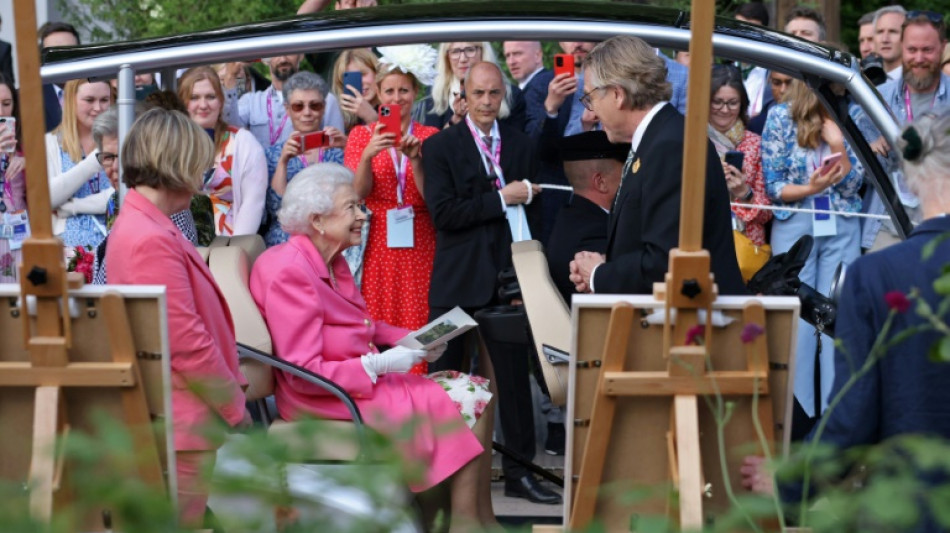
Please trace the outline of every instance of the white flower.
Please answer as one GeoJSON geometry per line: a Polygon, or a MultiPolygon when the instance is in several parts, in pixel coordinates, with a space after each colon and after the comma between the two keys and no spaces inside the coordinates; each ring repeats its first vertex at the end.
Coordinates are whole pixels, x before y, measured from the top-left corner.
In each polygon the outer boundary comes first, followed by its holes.
{"type": "Polygon", "coordinates": [[[397,67],[404,72],[410,73],[417,78],[421,84],[429,86],[433,83],[436,76],[436,67],[438,60],[438,52],[430,46],[425,44],[410,45],[378,47],[377,51],[381,54],[380,63],[387,65],[389,70],[397,67]]]}

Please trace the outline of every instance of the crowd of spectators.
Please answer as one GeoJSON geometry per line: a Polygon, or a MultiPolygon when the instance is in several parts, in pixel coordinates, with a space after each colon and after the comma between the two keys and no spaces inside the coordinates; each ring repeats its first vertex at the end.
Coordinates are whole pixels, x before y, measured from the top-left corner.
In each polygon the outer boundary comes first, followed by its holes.
{"type": "MultiPolygon", "coordinates": [[[[438,374],[458,381],[466,358],[480,351],[454,341],[443,357],[377,351],[373,338],[387,344],[457,305],[473,314],[498,303],[498,274],[511,264],[510,242],[535,238],[552,248],[551,274],[567,301],[578,292],[644,292],[656,273],[666,270],[668,247],[640,252],[617,247],[639,223],[615,228],[626,175],[660,172],[637,147],[651,145],[619,120],[627,112],[669,124],[685,111],[689,69],[688,54],[667,55],[638,41],[605,48],[586,42],[557,42],[575,66],[573,72],[552,73],[540,42],[507,41],[499,46],[511,77],[506,76],[491,42],[463,42],[352,49],[307,61],[330,78],[301,68],[302,55],[266,58],[269,79],[242,62],[203,66],[180,72],[176,93],[158,90],[151,75],[135,82],[162,113],[182,112],[197,129],[173,125],[188,134],[206,132],[213,160],[194,184],[191,205],[167,213],[185,239],[203,246],[216,236],[260,234],[269,248],[252,273],[252,291],[275,337],[277,355],[304,365],[326,358],[359,374],[358,391],[417,387],[438,398],[438,407],[418,407],[449,418],[441,393],[419,380],[383,379],[384,374],[438,374]],[[333,332],[315,301],[345,307],[354,328],[365,320],[369,350],[354,367],[348,347],[332,344],[326,354],[314,352],[333,332]],[[587,66],[590,54],[602,59],[609,49],[629,56],[642,70],[626,74],[587,66]],[[611,82],[613,76],[652,76],[637,87],[611,82]],[[311,275],[291,268],[303,256],[311,275]],[[300,346],[306,327],[314,343],[300,346]],[[615,114],[607,104],[611,97],[621,102],[615,114]],[[565,250],[566,235],[579,244],[565,250]]],[[[804,234],[816,240],[800,279],[827,294],[836,267],[897,240],[892,225],[849,215],[885,212],[845,138],[807,84],[782,73],[736,63],[712,66],[708,132],[711,144],[709,176],[715,176],[731,211],[732,230],[760,248],[784,253],[804,234]]],[[[139,279],[107,239],[116,218],[119,152],[114,88],[104,81],[80,79],[43,87],[47,121],[46,150],[55,232],[69,249],[97,250],[96,282],[139,279]],[[105,271],[106,256],[119,264],[105,271]]],[[[942,15],[888,6],[859,20],[861,57],[879,56],[888,80],[878,88],[902,125],[947,105],[950,61],[942,15]]],[[[480,358],[472,367],[490,379],[500,404],[505,443],[530,459],[534,448],[527,382],[529,356],[524,351],[480,358]]],[[[24,164],[19,132],[0,123],[0,212],[5,232],[0,240],[0,282],[14,282],[26,215],[24,164]]],[[[800,436],[826,407],[835,374],[833,340],[803,323],[799,329],[795,394],[800,436]]],[[[506,462],[506,493],[544,503],[561,501],[526,471],[506,462]]],[[[813,9],[798,6],[790,11],[782,29],[803,39],[822,42],[827,34],[822,15],[813,9]]],[[[465,461],[435,465],[420,489],[480,463],[482,429],[461,438],[465,461]]],[[[40,29],[41,47],[79,45],[78,33],[66,23],[51,23],[40,29]]],[[[0,73],[0,117],[17,117],[16,91],[11,77],[0,73]]],[[[308,392],[278,380],[288,391],[277,404],[288,417],[303,409],[308,392]]],[[[897,168],[890,167],[912,221],[920,221],[919,201],[897,168]]],[[[768,26],[769,13],[760,2],[747,2],[735,14],[739,21],[768,26]]],[[[563,416],[550,418],[546,451],[563,454],[563,416]]],[[[742,283],[729,285],[733,266],[713,260],[722,293],[744,293],[742,283]]],[[[458,511],[487,525],[486,509],[473,503],[458,511]]],[[[438,461],[442,452],[433,439],[413,445],[438,461]]],[[[155,187],[147,169],[131,169],[140,187],[155,187]]],[[[871,128],[876,150],[886,163],[889,148],[871,128]]],[[[326,2],[306,1],[300,12],[321,9],[326,2]]],[[[745,281],[755,271],[738,261],[745,281]]],[[[334,410],[311,406],[307,410],[323,415],[334,410]]],[[[658,227],[643,227],[638,241],[658,227]]],[[[479,503],[478,491],[462,493],[479,503]]]]}

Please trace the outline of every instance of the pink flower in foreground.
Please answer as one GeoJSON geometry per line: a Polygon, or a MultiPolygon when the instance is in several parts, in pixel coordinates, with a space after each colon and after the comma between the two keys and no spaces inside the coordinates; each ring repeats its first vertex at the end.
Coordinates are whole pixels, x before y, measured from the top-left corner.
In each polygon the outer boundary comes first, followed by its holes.
{"type": "Polygon", "coordinates": [[[702,345],[704,341],[705,326],[701,324],[697,324],[692,327],[687,331],[686,336],[685,345],[702,345]]]}
{"type": "Polygon", "coordinates": [[[890,291],[885,294],[885,302],[890,309],[902,313],[906,312],[912,304],[905,294],[899,291],[890,291]]]}
{"type": "Polygon", "coordinates": [[[763,327],[754,323],[749,323],[744,326],[740,336],[742,343],[747,344],[752,342],[764,333],[765,331],[763,327]]]}

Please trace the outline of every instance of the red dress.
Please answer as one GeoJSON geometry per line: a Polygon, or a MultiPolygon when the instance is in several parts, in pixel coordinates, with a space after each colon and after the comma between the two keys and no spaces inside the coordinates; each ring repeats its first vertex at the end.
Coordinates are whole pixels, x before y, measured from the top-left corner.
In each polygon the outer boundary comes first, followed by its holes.
{"type": "MultiPolygon", "coordinates": [[[[372,213],[368,241],[365,249],[361,290],[371,318],[396,326],[415,330],[428,322],[428,294],[435,249],[435,230],[423,197],[416,187],[411,166],[407,164],[407,170],[404,203],[412,206],[415,216],[413,222],[414,248],[388,248],[387,243],[387,210],[397,207],[397,180],[395,168],[389,150],[384,150],[372,158],[373,187],[365,202],[372,213]]],[[[355,172],[363,152],[370,140],[375,123],[367,126],[357,126],[350,132],[344,154],[344,165],[355,172]]],[[[412,134],[423,141],[440,130],[412,122],[412,134]]],[[[413,369],[413,373],[424,374],[426,369],[424,363],[413,369]]]]}

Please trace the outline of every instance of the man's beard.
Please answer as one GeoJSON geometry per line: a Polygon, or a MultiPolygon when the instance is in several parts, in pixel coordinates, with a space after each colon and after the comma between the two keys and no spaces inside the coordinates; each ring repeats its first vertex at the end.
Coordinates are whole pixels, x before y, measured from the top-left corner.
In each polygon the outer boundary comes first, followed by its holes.
{"type": "Polygon", "coordinates": [[[938,64],[934,63],[928,63],[923,65],[918,64],[904,65],[903,70],[903,78],[905,83],[911,88],[918,92],[927,90],[933,87],[939,76],[938,64]],[[913,69],[914,66],[925,67],[929,67],[928,72],[920,76],[914,74],[913,69]]]}
{"type": "Polygon", "coordinates": [[[273,72],[273,76],[279,81],[284,82],[297,73],[297,68],[289,64],[282,64],[274,68],[273,72]]]}

